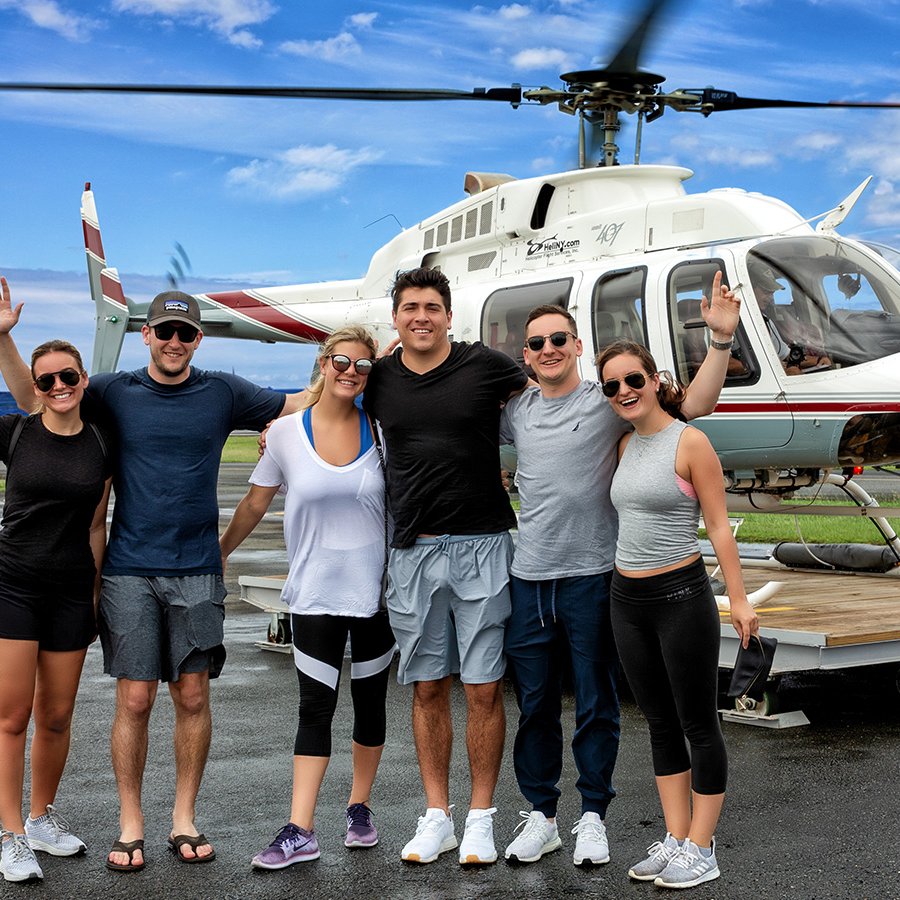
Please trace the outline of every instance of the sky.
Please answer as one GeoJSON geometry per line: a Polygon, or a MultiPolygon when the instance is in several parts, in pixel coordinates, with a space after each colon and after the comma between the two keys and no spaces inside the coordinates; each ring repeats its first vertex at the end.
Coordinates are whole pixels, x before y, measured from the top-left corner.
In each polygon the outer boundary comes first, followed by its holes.
{"type": "MultiPolygon", "coordinates": [[[[0,151],[4,199],[0,212],[0,269],[26,307],[17,335],[24,349],[50,337],[67,337],[89,357],[94,331],[78,209],[84,181],[93,185],[108,263],[118,268],[127,295],[145,301],[164,288],[177,241],[191,262],[188,291],[361,277],[373,252],[395,234],[463,197],[463,178],[469,169],[530,177],[576,165],[576,121],[551,106],[514,109],[504,103],[367,103],[348,101],[0,93],[0,151]]],[[[559,74],[607,63],[637,3],[624,0],[547,0],[473,3],[448,0],[408,2],[249,0],[0,0],[0,81],[127,82],[425,88],[560,87],[559,74]]],[[[666,89],[712,86],[745,96],[805,100],[900,101],[900,0],[686,0],[671,3],[640,64],[666,77],[666,89]]],[[[841,232],[900,246],[900,110],[783,110],[723,112],[708,117],[670,111],[643,131],[642,162],[681,164],[694,170],[688,192],[734,186],[779,197],[810,219],[839,204],[868,174],[875,177],[841,232]]],[[[209,339],[194,358],[201,367],[233,370],[266,385],[299,386],[311,370],[311,349],[209,339]]],[[[147,350],[135,334],[126,336],[121,368],[144,365],[147,350]]],[[[630,121],[619,136],[625,162],[633,151],[634,125],[630,121]]]]}

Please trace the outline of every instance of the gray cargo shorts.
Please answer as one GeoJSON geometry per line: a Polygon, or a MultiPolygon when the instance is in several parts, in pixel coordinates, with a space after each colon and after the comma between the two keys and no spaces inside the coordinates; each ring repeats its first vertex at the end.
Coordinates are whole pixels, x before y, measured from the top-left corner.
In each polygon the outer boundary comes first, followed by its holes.
{"type": "Polygon", "coordinates": [[[185,576],[149,576],[115,575],[102,577],[98,622],[104,658],[104,671],[113,677],[139,681],[177,681],[181,674],[208,671],[210,679],[219,676],[225,661],[224,634],[224,600],[227,592],[221,575],[206,574],[185,576]]]}

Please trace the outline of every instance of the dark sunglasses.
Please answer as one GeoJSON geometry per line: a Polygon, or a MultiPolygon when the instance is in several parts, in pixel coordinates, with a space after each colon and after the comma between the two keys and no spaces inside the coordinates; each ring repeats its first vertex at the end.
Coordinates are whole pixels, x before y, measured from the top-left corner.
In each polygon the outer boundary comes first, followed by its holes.
{"type": "Polygon", "coordinates": [[[331,359],[333,368],[339,372],[346,372],[350,367],[352,363],[357,374],[365,376],[370,373],[374,364],[374,360],[367,358],[361,358],[354,361],[345,355],[339,354],[332,354],[327,357],[331,359]]]}
{"type": "Polygon", "coordinates": [[[551,344],[555,347],[560,347],[564,346],[567,340],[568,336],[576,337],[575,333],[564,331],[559,331],[548,335],[540,336],[534,336],[527,338],[525,343],[530,350],[534,352],[538,352],[542,350],[546,340],[550,340],[551,344]]]}
{"type": "MultiPolygon", "coordinates": [[[[644,387],[647,379],[643,373],[639,372],[635,372],[625,375],[623,380],[626,385],[633,389],[638,390],[644,387]]],[[[602,391],[605,396],[611,398],[618,394],[620,387],[620,379],[610,379],[602,383],[602,391]]]]}
{"type": "Polygon", "coordinates": [[[47,393],[52,390],[58,377],[65,386],[73,387],[79,384],[81,380],[81,373],[71,368],[66,368],[57,372],[43,374],[34,379],[34,383],[42,393],[47,393]]]}
{"type": "Polygon", "coordinates": [[[177,333],[180,342],[186,344],[192,343],[198,335],[199,329],[194,326],[185,324],[177,324],[170,322],[166,322],[152,327],[157,338],[162,341],[169,341],[177,333]]]}

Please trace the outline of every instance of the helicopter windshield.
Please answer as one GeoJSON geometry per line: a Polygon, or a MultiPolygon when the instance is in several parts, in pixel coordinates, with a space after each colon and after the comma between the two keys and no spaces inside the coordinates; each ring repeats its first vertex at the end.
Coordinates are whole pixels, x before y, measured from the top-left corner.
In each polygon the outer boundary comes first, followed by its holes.
{"type": "Polygon", "coordinates": [[[875,262],[858,249],[835,237],[777,238],[760,244],[748,253],[747,264],[754,295],[766,320],[773,343],[788,374],[857,365],[900,352],[900,277],[875,262]]]}

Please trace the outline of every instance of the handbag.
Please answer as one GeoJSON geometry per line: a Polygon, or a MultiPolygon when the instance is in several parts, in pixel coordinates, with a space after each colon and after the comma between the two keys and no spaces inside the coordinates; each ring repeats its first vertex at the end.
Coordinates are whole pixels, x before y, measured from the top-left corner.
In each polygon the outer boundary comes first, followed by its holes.
{"type": "Polygon", "coordinates": [[[759,701],[763,699],[766,684],[772,665],[778,639],[755,634],[751,636],[747,649],[739,645],[728,692],[729,697],[745,699],[749,697],[759,701]]]}

